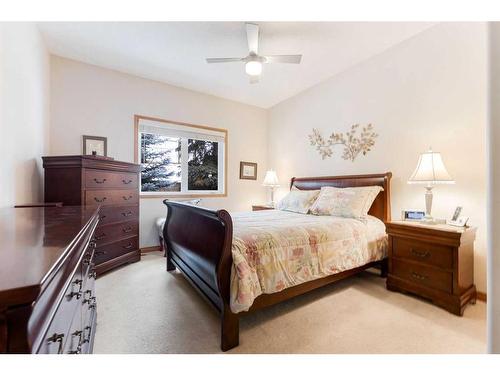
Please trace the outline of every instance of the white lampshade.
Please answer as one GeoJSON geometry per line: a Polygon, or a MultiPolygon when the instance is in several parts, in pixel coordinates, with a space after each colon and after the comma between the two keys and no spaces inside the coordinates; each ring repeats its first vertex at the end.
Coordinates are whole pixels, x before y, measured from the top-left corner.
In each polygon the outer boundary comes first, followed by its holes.
{"type": "Polygon", "coordinates": [[[417,167],[408,181],[409,184],[415,183],[430,184],[454,184],[455,182],[445,168],[440,152],[433,152],[431,148],[429,151],[421,154],[418,161],[417,167]]]}
{"type": "Polygon", "coordinates": [[[267,171],[263,182],[263,186],[277,187],[279,184],[278,178],[276,173],[274,170],[270,170],[268,171],[267,171]]]}

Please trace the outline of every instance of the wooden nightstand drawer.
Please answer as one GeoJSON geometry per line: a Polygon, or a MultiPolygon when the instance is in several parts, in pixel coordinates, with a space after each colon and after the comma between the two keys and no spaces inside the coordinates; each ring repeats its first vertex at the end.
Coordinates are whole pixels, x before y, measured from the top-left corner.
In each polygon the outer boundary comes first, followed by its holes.
{"type": "Polygon", "coordinates": [[[392,274],[397,277],[407,280],[413,283],[425,286],[434,289],[449,293],[452,293],[452,282],[453,280],[452,273],[415,263],[406,261],[393,259],[392,262],[392,274]]]}
{"type": "Polygon", "coordinates": [[[439,267],[441,268],[450,269],[453,267],[453,257],[452,248],[450,247],[420,241],[406,238],[394,237],[392,241],[393,251],[393,256],[399,258],[408,259],[439,267]]]}
{"type": "Polygon", "coordinates": [[[263,205],[253,205],[252,207],[252,211],[269,210],[273,210],[274,208],[269,206],[263,205]]]}

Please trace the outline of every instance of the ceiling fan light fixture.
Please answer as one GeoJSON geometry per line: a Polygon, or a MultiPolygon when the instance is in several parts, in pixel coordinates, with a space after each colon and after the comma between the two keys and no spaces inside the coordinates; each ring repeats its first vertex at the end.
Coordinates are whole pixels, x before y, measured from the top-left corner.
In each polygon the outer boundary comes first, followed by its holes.
{"type": "Polygon", "coordinates": [[[253,76],[259,76],[262,72],[262,63],[259,61],[248,61],[245,65],[245,70],[248,75],[253,76]]]}

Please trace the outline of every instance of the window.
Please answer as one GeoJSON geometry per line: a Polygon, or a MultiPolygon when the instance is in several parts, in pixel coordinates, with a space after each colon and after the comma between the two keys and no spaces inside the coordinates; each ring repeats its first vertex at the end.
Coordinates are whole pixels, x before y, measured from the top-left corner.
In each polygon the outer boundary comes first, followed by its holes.
{"type": "Polygon", "coordinates": [[[194,125],[177,123],[164,120],[136,116],[135,122],[136,140],[136,159],[141,165],[141,196],[176,195],[225,195],[225,154],[227,134],[227,130],[194,125]]]}

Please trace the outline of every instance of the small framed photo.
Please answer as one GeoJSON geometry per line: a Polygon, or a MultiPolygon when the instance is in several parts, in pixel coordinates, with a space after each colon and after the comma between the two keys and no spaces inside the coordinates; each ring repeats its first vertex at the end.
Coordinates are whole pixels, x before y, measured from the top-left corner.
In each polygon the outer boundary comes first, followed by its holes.
{"type": "Polygon", "coordinates": [[[240,161],[240,179],[255,180],[257,179],[257,163],[247,162],[240,161]]]}
{"type": "Polygon", "coordinates": [[[91,136],[83,135],[83,155],[103,156],[106,157],[107,155],[107,137],[91,136]]]}

